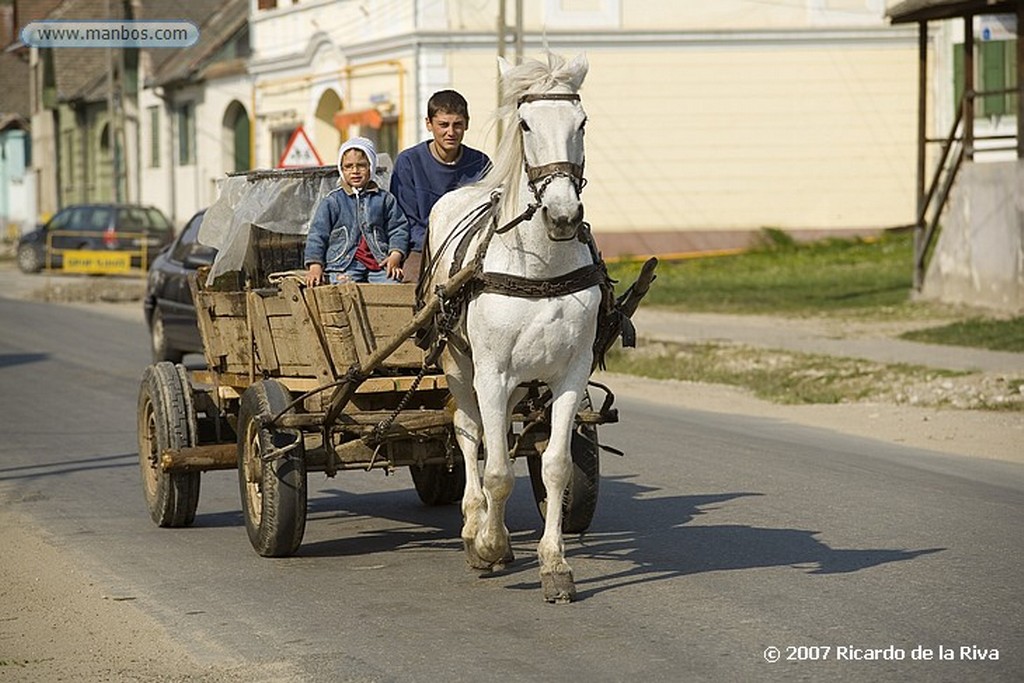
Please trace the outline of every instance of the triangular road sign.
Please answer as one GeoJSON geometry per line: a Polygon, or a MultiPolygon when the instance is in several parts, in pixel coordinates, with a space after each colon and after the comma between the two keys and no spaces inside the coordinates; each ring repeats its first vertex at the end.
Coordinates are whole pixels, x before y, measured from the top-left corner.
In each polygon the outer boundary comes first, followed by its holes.
{"type": "Polygon", "coordinates": [[[286,146],[277,164],[277,168],[292,168],[318,166],[324,165],[308,137],[305,133],[303,127],[299,126],[293,133],[286,146]]]}

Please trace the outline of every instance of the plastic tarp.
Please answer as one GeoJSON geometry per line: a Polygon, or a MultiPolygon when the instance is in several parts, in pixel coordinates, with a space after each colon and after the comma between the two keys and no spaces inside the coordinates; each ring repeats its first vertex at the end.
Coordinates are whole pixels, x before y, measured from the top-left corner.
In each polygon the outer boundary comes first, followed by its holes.
{"type": "MultiPolygon", "coordinates": [[[[337,167],[324,166],[304,169],[288,169],[256,171],[226,177],[220,182],[218,199],[207,210],[197,238],[200,243],[217,249],[217,255],[207,277],[211,284],[218,276],[229,272],[242,270],[248,253],[253,226],[281,234],[304,235],[308,233],[309,224],[321,199],[338,186],[339,178],[337,167]]],[[[374,179],[380,187],[387,189],[390,184],[391,161],[388,154],[379,154],[377,174],[374,179]]]]}

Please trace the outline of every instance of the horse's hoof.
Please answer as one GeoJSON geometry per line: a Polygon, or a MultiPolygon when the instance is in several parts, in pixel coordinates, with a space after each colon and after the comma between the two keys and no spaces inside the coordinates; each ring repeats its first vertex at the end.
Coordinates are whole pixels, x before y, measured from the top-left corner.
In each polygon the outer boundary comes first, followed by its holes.
{"type": "Polygon", "coordinates": [[[463,539],[464,549],[467,563],[470,569],[477,571],[490,571],[492,564],[482,559],[476,551],[474,542],[463,539]]]}
{"type": "Polygon", "coordinates": [[[514,562],[514,554],[510,546],[508,547],[502,557],[493,561],[489,561],[485,559],[477,552],[475,543],[463,539],[464,547],[467,563],[471,569],[479,571],[497,571],[504,570],[506,567],[514,562]]]}
{"type": "Polygon", "coordinates": [[[553,572],[541,574],[541,584],[544,600],[549,603],[562,604],[566,604],[572,602],[576,596],[576,590],[572,573],[571,572],[555,573],[553,572]]]}
{"type": "Polygon", "coordinates": [[[511,548],[508,548],[506,552],[502,558],[493,563],[492,567],[494,571],[500,571],[506,569],[509,565],[513,564],[515,559],[514,554],[511,548]]]}

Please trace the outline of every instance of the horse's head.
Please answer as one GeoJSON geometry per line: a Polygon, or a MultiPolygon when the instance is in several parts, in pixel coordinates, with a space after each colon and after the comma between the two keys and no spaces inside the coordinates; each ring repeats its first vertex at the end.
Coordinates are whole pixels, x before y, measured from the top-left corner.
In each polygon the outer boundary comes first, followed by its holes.
{"type": "MultiPolygon", "coordinates": [[[[584,185],[584,130],[587,117],[576,92],[587,71],[587,60],[582,55],[567,63],[563,62],[550,66],[552,78],[538,87],[529,87],[516,98],[516,114],[522,145],[523,160],[529,188],[540,211],[550,239],[557,241],[571,240],[577,236],[584,214],[581,192],[584,185]]],[[[514,67],[502,64],[503,77],[514,67]]]]}

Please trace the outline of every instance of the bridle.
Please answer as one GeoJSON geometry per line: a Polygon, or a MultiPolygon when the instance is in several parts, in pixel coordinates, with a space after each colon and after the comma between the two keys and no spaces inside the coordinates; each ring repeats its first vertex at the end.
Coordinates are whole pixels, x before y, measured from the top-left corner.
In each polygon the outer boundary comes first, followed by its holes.
{"type": "MultiPolygon", "coordinates": [[[[567,178],[572,182],[577,194],[580,195],[587,182],[585,177],[583,164],[578,164],[568,161],[554,162],[538,166],[530,166],[526,160],[526,156],[524,151],[524,169],[527,176],[528,185],[538,205],[541,203],[543,194],[547,187],[555,178],[562,177],[567,178]]],[[[517,108],[527,103],[546,100],[551,101],[563,101],[580,102],[580,95],[573,93],[540,93],[536,94],[527,94],[520,97],[517,102],[517,108]]]]}

